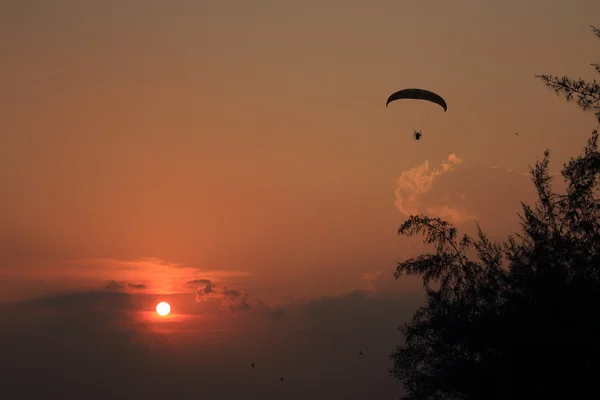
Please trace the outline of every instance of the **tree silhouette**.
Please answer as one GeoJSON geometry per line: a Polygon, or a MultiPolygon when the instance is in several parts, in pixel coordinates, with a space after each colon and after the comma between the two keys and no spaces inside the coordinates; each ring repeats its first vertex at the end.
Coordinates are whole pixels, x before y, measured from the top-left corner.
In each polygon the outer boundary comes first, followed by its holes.
{"type": "MultiPolygon", "coordinates": [[[[415,313],[412,320],[400,328],[405,340],[390,356],[394,363],[389,373],[404,385],[406,392],[405,400],[430,399],[527,399],[555,394],[570,398],[587,397],[596,390],[594,377],[600,372],[600,156],[598,149],[598,131],[594,130],[582,154],[564,165],[562,175],[567,183],[566,193],[554,193],[549,168],[549,150],[530,172],[539,197],[533,206],[522,203],[521,231],[501,244],[491,242],[478,226],[476,239],[465,235],[459,239],[456,229],[448,222],[424,216],[412,216],[399,228],[398,235],[424,234],[424,241],[435,246],[435,252],[399,263],[395,273],[396,280],[406,273],[421,275],[427,295],[427,303],[415,313]]],[[[600,89],[598,83],[539,75],[545,84],[571,100],[575,95],[582,110],[594,110],[600,123],[600,89]]],[[[592,27],[594,33],[600,38],[600,30],[592,27]]],[[[593,64],[599,74],[599,64],[593,64]]]]}
{"type": "MultiPolygon", "coordinates": [[[[567,101],[571,101],[575,98],[578,105],[582,110],[593,110],[600,124],[600,84],[595,80],[588,82],[580,78],[576,79],[571,79],[567,76],[559,77],[547,74],[535,75],[544,82],[548,87],[553,89],[558,94],[563,94],[567,101]]],[[[600,30],[594,26],[590,26],[593,32],[600,39],[600,30]]],[[[598,74],[600,74],[600,62],[591,64],[595,69],[598,74]]]]}

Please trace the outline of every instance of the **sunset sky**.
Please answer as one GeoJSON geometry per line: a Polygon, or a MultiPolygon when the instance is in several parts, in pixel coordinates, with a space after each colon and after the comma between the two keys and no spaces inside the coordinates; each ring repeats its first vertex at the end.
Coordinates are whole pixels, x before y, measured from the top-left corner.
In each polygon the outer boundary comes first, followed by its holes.
{"type": "Polygon", "coordinates": [[[388,355],[402,339],[396,328],[420,306],[424,295],[417,278],[392,279],[396,262],[428,249],[416,238],[398,238],[397,229],[409,215],[420,213],[444,218],[472,233],[475,219],[497,240],[518,229],[519,202],[535,199],[527,171],[550,148],[553,173],[581,150],[595,125],[594,118],[555,95],[533,76],[542,73],[593,78],[592,62],[598,62],[598,42],[588,25],[600,25],[600,2],[596,0],[359,0],[102,0],[3,0],[0,5],[0,291],[3,343],[17,364],[8,371],[14,390],[29,379],[50,390],[60,387],[65,398],[78,397],[97,384],[96,394],[118,390],[172,398],[326,398],[363,399],[376,392],[391,399],[402,391],[387,374],[388,355]],[[388,94],[408,86],[433,90],[447,99],[448,111],[424,102],[399,101],[384,107],[388,94]],[[158,301],[169,301],[173,312],[164,319],[153,312],[158,301]],[[57,379],[38,373],[52,363],[57,379]],[[411,136],[414,128],[423,129],[423,140],[416,142],[411,136]],[[94,372],[80,372],[93,359],[94,372]],[[80,383],[66,383],[76,373],[80,383]]]}

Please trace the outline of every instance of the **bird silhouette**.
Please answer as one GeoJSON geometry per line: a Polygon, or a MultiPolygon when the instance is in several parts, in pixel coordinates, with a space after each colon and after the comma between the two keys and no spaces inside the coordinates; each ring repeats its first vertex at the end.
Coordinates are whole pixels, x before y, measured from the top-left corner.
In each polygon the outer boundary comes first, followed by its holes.
{"type": "Polygon", "coordinates": [[[254,368],[255,366],[255,365],[253,362],[251,365],[251,368],[254,368]]]}
{"type": "Polygon", "coordinates": [[[362,350],[360,350],[359,353],[359,355],[363,355],[362,350]]]}
{"type": "Polygon", "coordinates": [[[280,379],[283,383],[284,379],[282,376],[280,379]]]}
{"type": "Polygon", "coordinates": [[[518,136],[519,136],[518,132],[515,132],[515,135],[518,136]]]}

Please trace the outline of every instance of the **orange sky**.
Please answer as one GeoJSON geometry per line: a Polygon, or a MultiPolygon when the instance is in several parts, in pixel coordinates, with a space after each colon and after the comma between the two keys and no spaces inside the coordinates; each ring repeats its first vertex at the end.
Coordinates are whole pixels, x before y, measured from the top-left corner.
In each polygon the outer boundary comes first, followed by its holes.
{"type": "MultiPolygon", "coordinates": [[[[360,285],[362,273],[390,269],[404,250],[394,232],[404,216],[394,205],[395,179],[428,160],[432,168],[438,168],[451,152],[465,165],[485,169],[496,167],[523,172],[549,147],[557,165],[580,148],[593,122],[552,95],[533,75],[546,72],[586,76],[596,48],[587,21],[600,7],[595,1],[478,2],[343,2],[328,1],[310,2],[178,2],[79,2],[63,0],[31,6],[11,1],[3,5],[1,101],[1,273],[50,270],[68,260],[104,258],[130,260],[150,257],[203,270],[232,269],[253,275],[254,285],[277,279],[279,294],[292,290],[297,297],[344,291],[360,285]],[[428,104],[394,104],[387,109],[382,105],[389,92],[408,86],[426,87],[444,95],[450,107],[446,114],[428,104]],[[412,127],[424,128],[425,136],[421,143],[410,140],[412,127]]],[[[479,197],[482,182],[494,179],[486,170],[463,182],[460,194],[450,185],[444,195],[479,197]]],[[[482,204],[474,203],[465,213],[478,216],[482,204]]],[[[518,202],[501,202],[498,206],[518,211],[518,202]]],[[[439,203],[435,209],[456,207],[439,203]]]]}
{"type": "MultiPolygon", "coordinates": [[[[90,2],[60,0],[51,3],[3,1],[1,30],[0,125],[0,210],[0,275],[37,279],[41,268],[65,284],[72,278],[65,264],[90,259],[134,260],[151,257],[168,264],[183,264],[199,271],[234,270],[249,274],[248,284],[264,291],[261,296],[310,296],[342,292],[361,287],[361,277],[365,272],[389,271],[406,250],[394,233],[404,216],[395,205],[396,179],[428,160],[431,169],[440,168],[451,152],[463,162],[458,166],[480,169],[452,178],[460,182],[460,193],[449,183],[443,193],[449,199],[483,199],[481,185],[496,186],[491,166],[523,173],[549,146],[556,166],[581,148],[594,121],[547,90],[533,75],[542,72],[589,76],[597,45],[587,26],[600,9],[597,1],[439,1],[254,1],[158,2],[133,0],[90,2]],[[428,104],[395,104],[386,109],[383,101],[392,91],[405,87],[425,87],[444,95],[449,105],[448,113],[428,104]],[[420,143],[410,139],[413,126],[425,129],[420,143]]],[[[500,210],[473,200],[463,212],[480,218],[517,211],[523,185],[501,176],[511,201],[497,201],[500,210]]],[[[417,199],[416,210],[456,209],[434,194],[441,178],[431,182],[429,197],[417,199]]],[[[1,300],[22,297],[13,281],[5,288],[1,300]]],[[[107,269],[101,279],[120,279],[121,272],[107,269]]],[[[89,270],[89,279],[103,275],[89,270]]]]}
{"type": "MultiPolygon", "coordinates": [[[[264,345],[287,346],[282,334],[308,334],[297,350],[304,357],[318,336],[327,351],[337,351],[332,344],[375,343],[384,361],[399,339],[386,307],[406,320],[422,299],[418,279],[392,280],[396,262],[425,250],[418,239],[397,238],[397,227],[413,212],[441,216],[472,232],[474,218],[498,240],[518,228],[519,200],[531,201],[535,192],[525,173],[550,148],[555,173],[566,159],[580,152],[595,125],[594,119],[555,95],[533,76],[542,73],[593,78],[590,63],[598,61],[598,42],[588,27],[600,13],[599,0],[432,0],[428,1],[354,0],[210,0],[206,1],[110,0],[1,1],[0,7],[0,302],[25,300],[44,294],[79,291],[101,291],[111,298],[124,291],[132,295],[115,307],[137,315],[127,325],[153,334],[151,349],[169,333],[204,332],[193,353],[161,355],[182,361],[171,366],[194,372],[192,354],[212,355],[227,368],[207,342],[227,340],[252,352],[264,345]],[[402,101],[385,107],[386,96],[404,87],[421,87],[440,93],[448,103],[447,114],[433,104],[402,101]],[[273,321],[298,314],[283,325],[247,324],[247,315],[223,321],[229,310],[241,315],[246,308],[273,321]],[[173,303],[172,319],[156,323],[152,308],[163,299],[173,303]],[[359,315],[369,320],[370,331],[357,330],[359,315]],[[420,143],[411,139],[412,128],[424,129],[420,143]],[[336,337],[349,330],[358,332],[346,343],[336,337]],[[249,328],[259,342],[243,342],[249,328]],[[340,321],[321,320],[329,312],[340,316],[340,321]],[[350,293],[365,289],[367,297],[350,293]]],[[[372,374],[369,382],[389,381],[384,370],[372,374]]],[[[290,354],[271,365],[297,365],[290,354]]],[[[69,306],[89,301],[66,296],[69,306]]],[[[354,365],[340,356],[344,368],[354,365]]]]}

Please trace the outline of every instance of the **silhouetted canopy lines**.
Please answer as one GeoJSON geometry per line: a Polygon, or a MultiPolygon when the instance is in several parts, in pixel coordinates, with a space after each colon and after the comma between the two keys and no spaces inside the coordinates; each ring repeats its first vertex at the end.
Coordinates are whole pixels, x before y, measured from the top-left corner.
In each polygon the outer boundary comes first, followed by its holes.
{"type": "Polygon", "coordinates": [[[446,113],[447,109],[447,105],[445,100],[439,95],[435,93],[428,90],[415,88],[408,88],[396,92],[389,96],[386,103],[387,108],[388,104],[394,101],[402,99],[408,99],[425,100],[439,105],[443,108],[446,113]]]}

